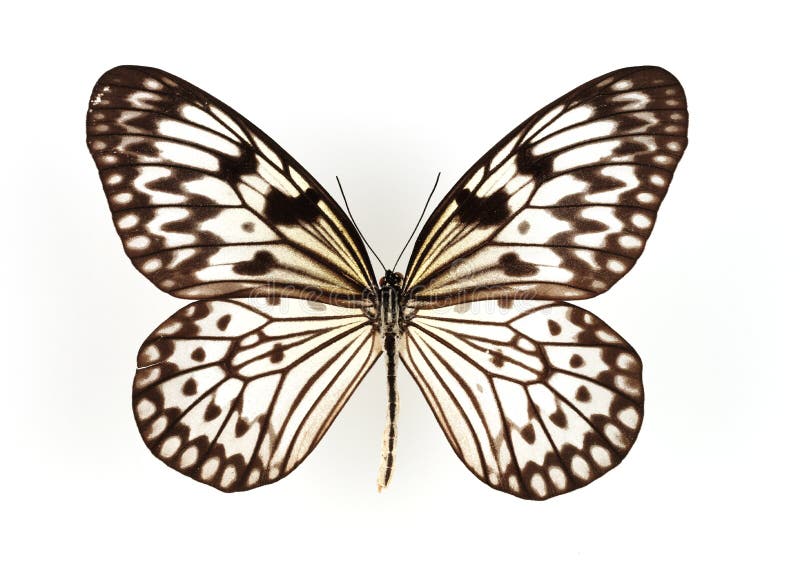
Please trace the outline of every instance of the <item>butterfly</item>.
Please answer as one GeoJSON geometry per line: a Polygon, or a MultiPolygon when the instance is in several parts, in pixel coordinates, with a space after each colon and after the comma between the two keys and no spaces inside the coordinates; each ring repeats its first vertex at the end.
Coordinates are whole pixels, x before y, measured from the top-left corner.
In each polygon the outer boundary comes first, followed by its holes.
{"type": "Polygon", "coordinates": [[[438,204],[419,232],[404,275],[388,268],[378,282],[357,227],[321,185],[270,137],[224,103],[186,81],[158,69],[125,65],[106,72],[93,89],[87,117],[87,144],[97,166],[117,232],[133,265],[163,292],[193,301],[157,327],[141,346],[133,386],[133,412],[143,440],[154,455],[179,472],[224,491],[240,491],[275,482],[293,471],[313,450],[367,372],[382,354],[386,365],[389,400],[378,487],[387,486],[395,461],[398,360],[402,362],[418,385],[455,453],[472,473],[493,488],[525,499],[542,500],[582,487],[615,467],[627,455],[642,425],[643,395],[641,359],[626,341],[599,318],[568,301],[590,298],[607,290],[631,269],[643,250],[676,167],[686,147],[688,118],[684,91],[675,77],[661,67],[631,67],[607,73],[574,89],[522,122],[475,163],[438,204]]]}

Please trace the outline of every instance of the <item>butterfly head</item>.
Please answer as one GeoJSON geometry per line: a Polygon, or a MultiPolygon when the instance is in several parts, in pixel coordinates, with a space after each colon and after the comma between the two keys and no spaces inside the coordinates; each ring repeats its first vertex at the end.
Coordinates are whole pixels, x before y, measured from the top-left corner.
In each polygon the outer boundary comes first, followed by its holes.
{"type": "Polygon", "coordinates": [[[385,276],[380,278],[379,285],[382,287],[387,286],[395,287],[399,287],[402,285],[404,277],[401,273],[390,270],[386,270],[385,276]]]}

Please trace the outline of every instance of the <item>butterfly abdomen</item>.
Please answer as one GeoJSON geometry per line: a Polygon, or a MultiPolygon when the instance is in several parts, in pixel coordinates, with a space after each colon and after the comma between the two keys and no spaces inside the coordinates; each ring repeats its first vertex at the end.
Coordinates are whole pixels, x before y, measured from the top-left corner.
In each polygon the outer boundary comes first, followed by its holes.
{"type": "Polygon", "coordinates": [[[394,466],[394,460],[397,438],[397,415],[399,400],[396,385],[396,337],[390,333],[384,337],[384,346],[387,375],[388,402],[386,422],[382,441],[381,460],[378,476],[378,490],[380,491],[388,485],[391,478],[394,466]]]}
{"type": "Polygon", "coordinates": [[[388,399],[387,418],[382,443],[381,463],[378,476],[378,491],[386,487],[390,481],[394,465],[394,456],[397,438],[397,414],[399,403],[396,385],[397,339],[402,331],[402,306],[400,300],[400,287],[402,278],[397,274],[389,271],[385,278],[381,280],[381,286],[379,290],[378,316],[380,333],[383,339],[387,376],[388,399]]]}

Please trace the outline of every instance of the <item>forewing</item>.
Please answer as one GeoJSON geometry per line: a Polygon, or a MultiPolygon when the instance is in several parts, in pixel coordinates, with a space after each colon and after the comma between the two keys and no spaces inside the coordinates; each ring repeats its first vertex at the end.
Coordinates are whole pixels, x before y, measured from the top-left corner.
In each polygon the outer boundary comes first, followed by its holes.
{"type": "Polygon", "coordinates": [[[157,328],[141,347],[133,389],[133,410],[142,437],[154,455],[178,471],[224,491],[241,491],[276,481],[291,472],[317,444],[381,351],[378,339],[362,310],[291,298],[277,298],[270,301],[198,301],[182,309],[157,328]]]}
{"type": "Polygon", "coordinates": [[[463,176],[436,209],[418,237],[407,271],[407,287],[419,305],[440,306],[476,299],[506,296],[552,300],[589,298],[608,289],[631,268],[643,250],[676,166],[686,146],[688,118],[683,88],[669,72],[655,66],[620,69],[584,84],[542,109],[507,135],[463,176]]]}
{"type": "Polygon", "coordinates": [[[114,68],[102,76],[94,88],[87,117],[87,143],[97,166],[119,236],[135,267],[161,289],[181,298],[245,297],[256,288],[259,295],[278,295],[360,302],[363,293],[374,281],[367,254],[351,223],[325,190],[287,153],[259,129],[222,102],[180,78],[153,68],[125,66],[114,68]]]}
{"type": "Polygon", "coordinates": [[[640,361],[634,350],[616,333],[591,313],[564,302],[488,300],[419,311],[410,323],[401,346],[401,358],[423,392],[454,451],[474,474],[494,488],[528,499],[542,500],[584,486],[616,466],[628,452],[638,434],[643,414],[643,392],[640,361]]]}

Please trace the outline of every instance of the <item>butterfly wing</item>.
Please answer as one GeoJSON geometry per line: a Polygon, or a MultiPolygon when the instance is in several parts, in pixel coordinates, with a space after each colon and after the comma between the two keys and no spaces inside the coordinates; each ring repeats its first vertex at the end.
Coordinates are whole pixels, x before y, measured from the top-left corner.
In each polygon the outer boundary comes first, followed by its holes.
{"type": "Polygon", "coordinates": [[[593,314],[564,302],[521,300],[485,300],[452,306],[420,310],[410,322],[400,348],[400,356],[424,394],[454,451],[476,476],[494,488],[528,499],[545,499],[584,486],[616,466],[628,452],[638,433],[644,411],[640,361],[634,350],[617,334],[593,314]]]}
{"type": "Polygon", "coordinates": [[[291,298],[274,298],[269,301],[211,300],[194,302],[168,319],[152,333],[140,349],[133,391],[134,414],[143,439],[153,454],[176,470],[224,491],[239,491],[274,482],[291,472],[315,447],[381,351],[380,341],[362,310],[291,298]]]}
{"type": "Polygon", "coordinates": [[[655,221],[656,213],[687,143],[687,109],[682,87],[668,71],[655,67],[638,67],[618,70],[595,79],[561,97],[518,126],[485,155],[460,180],[438,206],[419,235],[406,272],[406,290],[420,306],[441,306],[468,300],[506,296],[535,299],[578,299],[591,297],[608,289],[631,268],[641,253],[655,221]]]}
{"type": "Polygon", "coordinates": [[[181,298],[246,297],[251,293],[325,299],[339,303],[359,303],[363,293],[375,281],[363,246],[349,220],[328,193],[287,153],[259,129],[222,102],[176,76],[152,68],[126,66],[114,68],[102,76],[94,88],[87,117],[87,143],[98,168],[117,230],[127,253],[138,270],[161,289],[181,298]]]}

